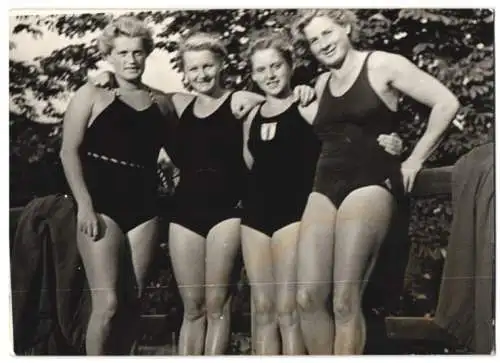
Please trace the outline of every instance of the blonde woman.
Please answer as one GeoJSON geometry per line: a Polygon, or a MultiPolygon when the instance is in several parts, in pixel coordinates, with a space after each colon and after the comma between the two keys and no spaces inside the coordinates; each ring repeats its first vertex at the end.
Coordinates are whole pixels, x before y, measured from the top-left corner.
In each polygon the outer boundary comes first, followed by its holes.
{"type": "Polygon", "coordinates": [[[62,164],[77,207],[77,242],[90,288],[92,308],[86,335],[86,354],[91,355],[129,353],[136,332],[135,323],[139,315],[138,300],[144,289],[146,276],[157,242],[158,224],[156,198],[156,164],[159,151],[163,147],[169,150],[168,139],[175,116],[175,112],[165,95],[142,84],[141,79],[147,57],[154,47],[151,33],[136,17],[124,16],[113,20],[104,30],[99,40],[99,49],[114,69],[116,86],[113,90],[103,89],[87,84],[78,89],[65,112],[61,154],[62,164]],[[120,325],[126,318],[128,330],[120,325]]]}
{"type": "Polygon", "coordinates": [[[438,145],[459,107],[457,99],[444,85],[400,55],[379,51],[366,52],[353,48],[350,38],[356,34],[356,18],[350,10],[300,10],[294,28],[295,39],[306,46],[317,60],[329,70],[319,77],[316,86],[318,97],[318,108],[313,128],[323,144],[317,166],[313,191],[309,197],[302,221],[298,251],[298,300],[302,331],[308,352],[312,354],[362,354],[365,345],[366,329],[361,307],[363,290],[374,266],[380,246],[384,240],[398,206],[398,199],[411,190],[416,176],[424,162],[438,145]],[[431,110],[427,128],[408,158],[401,163],[399,159],[388,154],[378,145],[377,138],[380,133],[389,134],[397,130],[400,119],[397,112],[399,96],[404,94],[428,106],[431,110]],[[333,280],[334,323],[327,308],[333,280]]]}

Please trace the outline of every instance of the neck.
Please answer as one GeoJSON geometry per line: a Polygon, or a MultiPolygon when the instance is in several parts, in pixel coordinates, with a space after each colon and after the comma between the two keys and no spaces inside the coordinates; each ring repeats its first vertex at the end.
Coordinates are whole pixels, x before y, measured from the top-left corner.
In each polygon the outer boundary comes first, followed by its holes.
{"type": "Polygon", "coordinates": [[[355,68],[357,64],[357,59],[360,52],[350,48],[347,52],[345,57],[339,65],[330,67],[330,71],[334,77],[338,78],[342,78],[351,72],[353,68],[355,68]]]}
{"type": "Polygon", "coordinates": [[[293,100],[293,94],[290,88],[285,89],[281,94],[277,95],[272,95],[266,94],[266,102],[269,106],[274,107],[274,106],[283,105],[283,104],[293,100]]]}
{"type": "Polygon", "coordinates": [[[220,98],[227,93],[227,90],[224,89],[220,87],[217,87],[215,88],[209,92],[205,93],[198,93],[198,98],[203,100],[204,101],[209,101],[214,99],[218,99],[220,98]]]}
{"type": "Polygon", "coordinates": [[[115,75],[116,81],[118,85],[119,88],[123,90],[129,90],[131,91],[144,88],[143,87],[143,85],[140,78],[139,78],[135,80],[126,80],[120,77],[115,75]]]}

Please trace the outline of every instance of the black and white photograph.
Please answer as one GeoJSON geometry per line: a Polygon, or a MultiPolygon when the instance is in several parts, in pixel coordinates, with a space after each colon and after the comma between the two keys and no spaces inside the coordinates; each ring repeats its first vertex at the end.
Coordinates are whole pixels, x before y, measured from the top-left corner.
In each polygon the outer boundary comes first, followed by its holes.
{"type": "Polygon", "coordinates": [[[9,351],[16,356],[222,356],[495,355],[495,55],[494,42],[495,10],[491,8],[346,8],[332,2],[331,7],[249,8],[242,7],[214,8],[145,8],[141,9],[9,10],[9,259],[9,351]]]}

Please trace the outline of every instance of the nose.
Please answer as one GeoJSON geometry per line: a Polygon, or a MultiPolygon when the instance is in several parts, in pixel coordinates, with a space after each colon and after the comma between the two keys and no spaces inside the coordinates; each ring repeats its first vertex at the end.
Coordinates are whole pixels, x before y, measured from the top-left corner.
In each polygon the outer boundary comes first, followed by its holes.
{"type": "Polygon", "coordinates": [[[323,39],[319,42],[319,46],[320,50],[324,50],[328,48],[330,45],[330,43],[324,39],[323,39]]]}
{"type": "Polygon", "coordinates": [[[275,73],[273,69],[271,68],[269,68],[266,73],[266,77],[269,79],[273,79],[275,77],[275,73]]]}

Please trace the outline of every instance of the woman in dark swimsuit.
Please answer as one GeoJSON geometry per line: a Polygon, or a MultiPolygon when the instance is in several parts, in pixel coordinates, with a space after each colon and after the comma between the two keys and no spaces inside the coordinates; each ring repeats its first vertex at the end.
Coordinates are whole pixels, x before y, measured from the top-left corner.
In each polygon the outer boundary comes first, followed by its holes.
{"type": "MultiPolygon", "coordinates": [[[[251,287],[254,326],[252,340],[255,354],[276,354],[297,355],[305,352],[296,306],[297,245],[300,221],[309,195],[312,189],[317,160],[321,145],[311,126],[316,107],[315,101],[305,108],[296,103],[291,88],[291,79],[293,67],[293,48],[290,40],[284,32],[266,31],[257,34],[249,43],[248,58],[252,72],[252,79],[265,94],[267,100],[250,113],[245,124],[245,158],[250,171],[244,204],[242,223],[242,242],[243,256],[251,287]]],[[[392,151],[392,140],[386,137],[381,140],[392,151]]]]}
{"type": "Polygon", "coordinates": [[[304,338],[309,354],[362,354],[365,345],[366,331],[361,305],[363,291],[375,263],[380,246],[386,235],[397,206],[397,201],[403,194],[411,191],[415,178],[423,163],[437,146],[459,107],[457,99],[445,86],[401,56],[385,52],[364,52],[353,49],[349,39],[355,31],[355,18],[352,12],[345,10],[301,10],[294,28],[297,40],[303,40],[317,60],[330,70],[319,77],[316,85],[319,101],[319,107],[313,126],[322,143],[322,150],[318,161],[313,192],[310,196],[302,219],[298,252],[298,301],[304,338]],[[430,107],[431,111],[427,129],[408,158],[403,163],[386,153],[376,144],[377,134],[398,131],[397,105],[400,94],[405,94],[430,107]],[[335,326],[327,309],[327,301],[333,279],[333,307],[335,326]]]}
{"type": "Polygon", "coordinates": [[[92,355],[128,353],[132,343],[121,338],[135,335],[134,323],[138,315],[138,300],[144,289],[146,276],[157,242],[158,225],[156,203],[156,164],[160,149],[166,146],[175,111],[165,96],[158,91],[148,88],[140,82],[146,59],[153,48],[153,41],[149,31],[137,18],[124,16],[116,19],[105,28],[99,40],[100,50],[115,70],[117,85],[115,90],[104,90],[88,84],[80,88],[73,97],[65,113],[61,157],[66,176],[78,209],[77,219],[78,223],[77,242],[91,291],[92,309],[86,335],[86,354],[92,355]],[[127,319],[127,329],[119,325],[127,319]],[[123,280],[133,276],[133,282],[123,280]]]}

